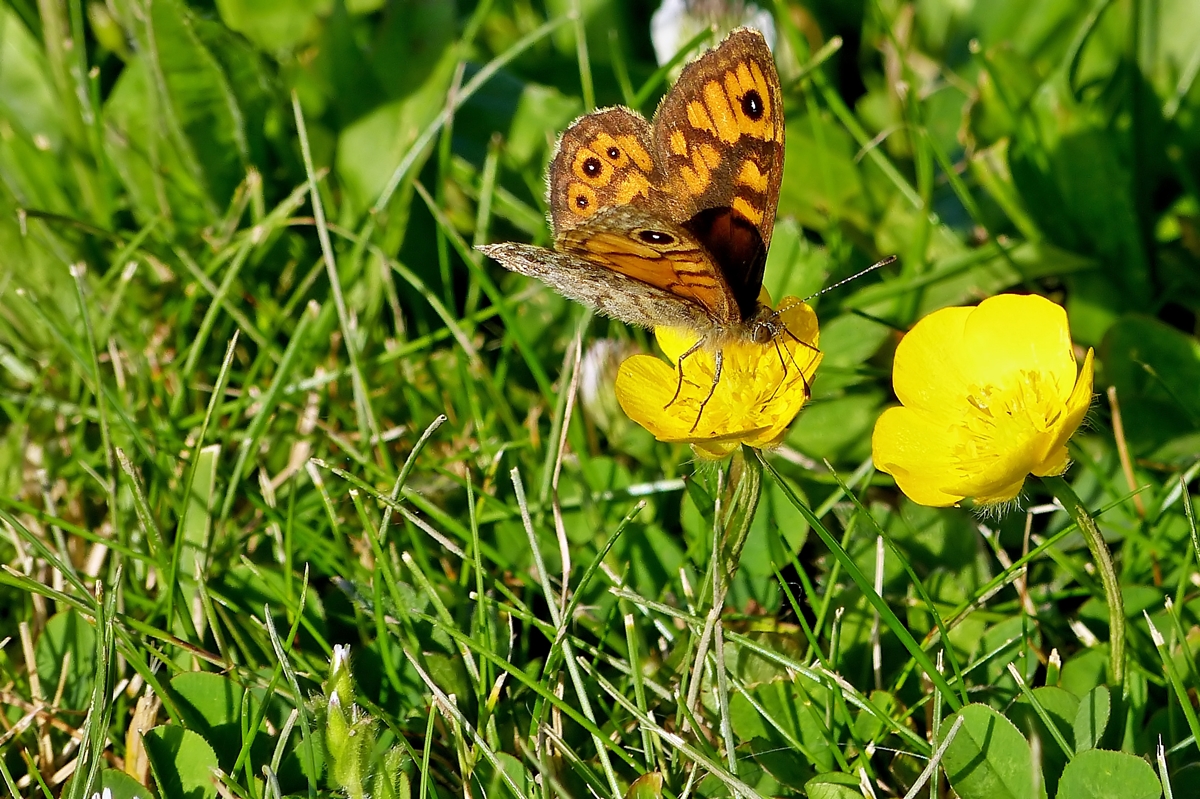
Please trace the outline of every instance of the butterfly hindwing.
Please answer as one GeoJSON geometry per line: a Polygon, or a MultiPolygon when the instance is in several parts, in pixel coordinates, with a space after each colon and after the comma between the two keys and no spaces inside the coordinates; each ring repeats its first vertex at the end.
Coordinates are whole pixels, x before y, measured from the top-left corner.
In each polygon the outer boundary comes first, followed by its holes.
{"type": "Polygon", "coordinates": [[[552,223],[556,235],[584,224],[606,208],[630,204],[661,212],[664,196],[660,187],[662,178],[654,157],[650,123],[639,114],[628,109],[617,107],[595,112],[578,119],[562,134],[549,169],[549,199],[552,223]]]}

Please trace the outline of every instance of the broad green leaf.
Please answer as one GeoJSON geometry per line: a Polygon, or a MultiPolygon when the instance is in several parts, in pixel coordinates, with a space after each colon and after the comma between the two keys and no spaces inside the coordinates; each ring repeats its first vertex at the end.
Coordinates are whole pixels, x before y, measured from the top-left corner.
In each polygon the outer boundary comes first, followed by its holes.
{"type": "Polygon", "coordinates": [[[1015,57],[1038,61],[1044,66],[1053,65],[1069,43],[1068,32],[1074,30],[1073,23],[1084,13],[1079,4],[1068,0],[1013,0],[1013,2],[995,4],[987,3],[970,6],[965,13],[964,28],[976,36],[985,47],[991,47],[1000,42],[1011,42],[1015,57]]]}
{"type": "MultiPolygon", "coordinates": [[[[964,721],[945,753],[943,765],[951,785],[962,799],[1038,799],[1040,776],[1035,773],[1029,744],[1012,723],[990,707],[978,703],[965,706],[957,715],[964,721]]],[[[943,722],[942,729],[947,731],[954,722],[953,716],[943,722]]]]}
{"type": "Polygon", "coordinates": [[[511,122],[504,152],[506,158],[517,171],[533,165],[540,174],[548,160],[548,148],[552,145],[546,131],[563,129],[584,110],[577,98],[564,95],[555,88],[529,82],[522,89],[511,122]]]}
{"type": "MultiPolygon", "coordinates": [[[[1122,143],[1094,108],[1080,106],[1070,98],[1061,80],[1044,84],[1031,102],[1031,124],[1018,126],[1009,155],[1013,181],[1038,224],[1051,241],[1065,249],[1096,256],[1101,270],[1081,275],[1071,281],[1072,286],[1108,287],[1109,292],[1092,312],[1132,310],[1146,307],[1151,285],[1140,231],[1132,170],[1121,154],[1122,143]]],[[[1085,343],[1095,343],[1104,329],[1080,329],[1072,312],[1075,334],[1085,343]]]]}
{"type": "Polygon", "coordinates": [[[1116,388],[1122,411],[1126,437],[1135,452],[1144,453],[1190,431],[1200,430],[1200,341],[1175,328],[1149,317],[1131,316],[1123,318],[1109,329],[1098,354],[1103,361],[1106,375],[1116,388]]]}
{"type": "MultiPolygon", "coordinates": [[[[196,462],[187,502],[179,527],[180,547],[177,577],[181,593],[185,601],[183,612],[190,612],[197,630],[202,636],[206,627],[206,618],[200,611],[198,596],[203,587],[197,583],[197,576],[203,578],[207,568],[206,554],[209,550],[212,511],[215,500],[217,466],[222,449],[218,443],[200,448],[196,456],[196,462]]],[[[176,619],[177,631],[182,634],[185,629],[180,620],[176,619]]]]}
{"type": "MultiPolygon", "coordinates": [[[[520,759],[505,752],[498,752],[496,756],[499,766],[521,792],[518,796],[529,796],[529,787],[533,784],[533,778],[520,759]]],[[[482,770],[486,774],[490,772],[490,780],[484,783],[486,795],[496,797],[506,797],[510,799],[517,799],[499,772],[489,765],[482,770]]]]}
{"type": "Polygon", "coordinates": [[[169,115],[167,122],[171,137],[184,154],[184,162],[205,189],[208,200],[216,208],[226,204],[234,188],[245,176],[249,156],[243,118],[223,70],[199,37],[191,11],[177,0],[156,0],[149,8],[147,35],[154,38],[157,61],[153,66],[163,82],[165,105],[159,109],[169,115]]]}
{"type": "Polygon", "coordinates": [[[0,136],[0,172],[10,192],[16,194],[22,205],[67,214],[78,214],[78,201],[70,186],[73,182],[63,163],[66,145],[64,110],[53,85],[44,53],[16,13],[6,5],[0,8],[0,123],[7,132],[0,136]]]}
{"type": "Polygon", "coordinates": [[[28,139],[43,138],[45,150],[57,150],[63,145],[63,109],[58,100],[44,52],[17,15],[7,5],[0,9],[0,65],[0,115],[28,139]]]}
{"type": "Polygon", "coordinates": [[[845,129],[823,116],[810,114],[789,119],[784,168],[778,211],[781,216],[793,215],[803,227],[820,231],[827,230],[831,218],[839,218],[865,231],[870,225],[864,200],[861,172],[855,162],[856,146],[845,129]]]}
{"type": "Polygon", "coordinates": [[[893,300],[915,290],[921,290],[921,313],[925,314],[949,305],[975,304],[980,297],[990,295],[1032,279],[1082,272],[1096,268],[1095,261],[1044,242],[1012,245],[1005,254],[994,244],[972,249],[955,249],[941,256],[934,256],[929,269],[920,275],[907,280],[898,279],[868,285],[854,293],[846,304],[874,315],[888,315],[893,300]]]}
{"type": "Polygon", "coordinates": [[[333,5],[332,0],[275,0],[265,3],[248,0],[216,0],[217,9],[224,23],[231,29],[244,35],[257,45],[269,51],[284,51],[292,48],[312,36],[319,22],[319,15],[327,13],[333,5]]]}
{"type": "Polygon", "coordinates": [[[656,771],[639,776],[630,786],[626,794],[626,799],[662,799],[663,777],[661,773],[656,771]]]}
{"type": "Polygon", "coordinates": [[[628,468],[614,458],[596,457],[581,463],[578,469],[564,470],[559,485],[560,497],[569,505],[575,505],[577,509],[563,511],[563,521],[568,540],[573,545],[583,545],[596,539],[597,530],[610,530],[620,522],[627,510],[621,503],[595,502],[594,497],[620,492],[633,482],[628,468]]]}
{"type": "MultiPolygon", "coordinates": [[[[935,509],[922,506],[903,498],[900,505],[900,513],[889,516],[886,531],[913,563],[925,569],[940,567],[956,572],[974,565],[977,556],[976,519],[968,512],[945,509],[935,509]]],[[[961,592],[961,586],[946,586],[954,592],[948,597],[956,603],[966,598],[961,592]]]]}
{"type": "Polygon", "coordinates": [[[1011,42],[1005,41],[987,51],[988,69],[980,72],[977,85],[978,99],[969,106],[968,128],[978,147],[986,147],[1012,134],[1016,126],[1016,113],[1025,108],[1042,80],[1026,56],[1016,53],[1011,42]]]}
{"type": "Polygon", "coordinates": [[[1059,785],[1057,799],[1158,799],[1162,792],[1162,786],[1152,767],[1143,759],[1127,753],[1095,749],[1090,749],[1078,754],[1064,769],[1059,785]]]}
{"type": "Polygon", "coordinates": [[[852,775],[836,772],[818,775],[805,784],[805,791],[809,799],[861,799],[862,795],[859,785],[859,780],[852,775]]]}
{"type": "MultiPolygon", "coordinates": [[[[768,650],[797,661],[803,661],[807,645],[800,626],[796,624],[774,620],[770,625],[760,624],[745,633],[747,638],[756,642],[768,650]]],[[[792,678],[785,666],[746,647],[738,646],[736,674],[750,689],[771,681],[792,678]]],[[[751,737],[755,734],[766,736],[766,727],[756,726],[757,722],[747,719],[747,726],[743,728],[752,731],[747,737],[751,737]]]]}
{"type": "Polygon", "coordinates": [[[843,314],[822,325],[820,333],[820,347],[825,356],[820,366],[820,379],[814,383],[819,396],[835,395],[849,386],[878,379],[878,370],[866,363],[883,345],[894,332],[886,326],[857,314],[843,314]]]}
{"type": "MultiPolygon", "coordinates": [[[[107,799],[154,799],[154,794],[150,789],[142,785],[125,772],[110,768],[105,768],[98,772],[91,796],[103,795],[107,799]]],[[[79,772],[75,772],[67,781],[60,796],[65,798],[71,794],[74,782],[79,776],[79,772]]]]}
{"type": "MultiPolygon", "coordinates": [[[[878,389],[849,393],[837,398],[829,398],[806,406],[787,434],[788,443],[813,458],[828,459],[833,462],[860,462],[870,455],[870,431],[883,406],[884,397],[878,389]]],[[[820,372],[818,371],[816,385],[820,385],[820,372]]]]}
{"type": "MultiPolygon", "coordinates": [[[[1005,713],[1033,745],[1031,750],[1035,755],[1035,767],[1044,775],[1046,792],[1053,794],[1058,778],[1067,761],[1067,755],[1049,731],[1027,697],[1022,694],[1005,713]]],[[[1074,746],[1073,727],[1080,705],[1079,698],[1064,689],[1053,686],[1044,686],[1032,689],[1031,695],[1048,715],[1058,732],[1069,746],[1074,746]]]]}
{"type": "MultiPolygon", "coordinates": [[[[781,568],[787,563],[790,556],[802,548],[808,533],[808,523],[791,502],[784,496],[783,491],[776,482],[772,481],[765,485],[741,558],[741,567],[746,577],[772,577],[775,568],[781,568]]],[[[800,497],[805,498],[803,490],[793,483],[792,489],[800,497]]]]}
{"type": "Polygon", "coordinates": [[[1110,695],[1106,686],[1100,685],[1088,692],[1081,701],[1073,723],[1074,743],[1077,753],[1097,746],[1103,735],[1109,719],[1110,709],[1110,695]]]}
{"type": "Polygon", "coordinates": [[[1105,678],[1108,661],[1107,645],[1085,649],[1071,657],[1063,666],[1060,676],[1059,685],[1077,696],[1084,697],[1089,691],[1102,684],[1105,678]]]}
{"type": "Polygon", "coordinates": [[[203,188],[185,166],[179,151],[165,135],[153,90],[147,58],[139,56],[126,64],[106,102],[103,113],[108,134],[105,139],[106,152],[127,194],[128,202],[139,223],[146,224],[159,217],[169,220],[184,230],[198,229],[211,222],[211,204],[206,201],[203,188]]]}
{"type": "Polygon", "coordinates": [[[211,772],[219,765],[212,748],[199,734],[178,726],[163,725],[144,732],[143,741],[160,796],[184,799],[214,799],[218,796],[211,772]]]}
{"type": "MultiPolygon", "coordinates": [[[[141,224],[162,216],[190,235],[215,219],[245,175],[250,162],[245,117],[220,62],[207,47],[199,29],[204,28],[211,39],[218,35],[177,0],[165,0],[148,5],[146,12],[125,9],[124,16],[133,30],[140,54],[125,66],[105,105],[106,147],[141,224]]],[[[236,59],[242,66],[248,59],[236,59]]]]}
{"type": "Polygon", "coordinates": [[[152,799],[153,793],[124,772],[113,769],[102,769],[96,789],[102,792],[106,790],[111,792],[112,799],[152,799]]]}
{"type": "Polygon", "coordinates": [[[812,777],[814,770],[803,755],[792,748],[782,744],[777,738],[755,738],[749,742],[748,747],[754,762],[781,785],[798,790],[812,777]]]}
{"type": "MultiPolygon", "coordinates": [[[[776,306],[785,298],[789,296],[805,299],[816,293],[826,284],[833,266],[827,249],[811,242],[795,219],[781,216],[777,221],[773,231],[764,278],[764,286],[776,306]]],[[[826,368],[837,350],[828,345],[828,323],[821,326],[821,345],[825,355],[822,368],[826,368]]],[[[820,298],[813,298],[809,303],[816,308],[820,298]]]]}
{"type": "MultiPolygon", "coordinates": [[[[857,738],[862,741],[879,742],[888,729],[882,720],[873,714],[864,710],[857,712],[854,724],[857,732],[857,738]]],[[[901,718],[905,716],[904,709],[899,700],[890,692],[882,690],[875,690],[870,693],[869,698],[872,704],[890,718],[901,718]]]]}
{"type": "MultiPolygon", "coordinates": [[[[189,728],[202,735],[213,747],[223,768],[231,768],[242,745],[243,702],[251,701],[248,718],[258,711],[259,703],[247,692],[226,676],[209,672],[183,672],[171,679],[170,684],[177,697],[177,702],[189,728]]],[[[255,745],[256,755],[267,755],[267,735],[261,734],[255,738],[255,745]]]]}
{"type": "Polygon", "coordinates": [[[48,620],[35,645],[35,657],[40,681],[44,691],[52,696],[61,681],[63,685],[62,707],[77,710],[85,710],[90,703],[96,666],[95,653],[96,642],[95,629],[72,609],[57,613],[48,620]]]}
{"type": "MultiPolygon", "coordinates": [[[[363,213],[376,202],[395,170],[421,133],[443,108],[447,88],[453,76],[456,61],[453,49],[447,48],[424,84],[407,97],[381,106],[344,129],[337,143],[335,166],[345,185],[354,213],[363,213]]],[[[393,215],[401,214],[391,225],[406,221],[410,191],[405,188],[402,201],[394,195],[391,207],[393,215]]],[[[408,170],[406,185],[410,184],[420,167],[420,160],[408,170]]]]}
{"type": "Polygon", "coordinates": [[[239,721],[242,690],[226,676],[209,672],[184,672],[175,676],[170,682],[172,688],[199,720],[211,727],[239,721]]]}
{"type": "Polygon", "coordinates": [[[995,696],[1013,696],[1019,690],[1007,668],[1008,664],[1018,660],[1021,655],[1021,640],[1027,639],[1025,646],[1038,646],[1039,632],[1036,628],[1027,631],[1023,617],[1012,615],[991,625],[980,638],[978,651],[974,654],[980,655],[1002,649],[999,653],[987,661],[985,668],[987,677],[984,683],[989,685],[995,696]],[[1007,648],[1000,649],[1007,644],[1007,648]]]}
{"type": "MultiPolygon", "coordinates": [[[[768,719],[754,709],[740,692],[731,697],[730,706],[735,734],[742,740],[758,738],[768,741],[776,748],[782,748],[801,763],[819,770],[832,770],[836,765],[830,748],[832,741],[825,723],[826,702],[829,701],[828,689],[801,676],[796,676],[794,680],[777,680],[760,685],[751,692],[768,719]],[[788,738],[797,743],[802,750],[797,753],[788,738]]],[[[755,750],[769,755],[769,748],[756,746],[755,750]]],[[[764,762],[763,767],[770,771],[768,764],[764,762]]]]}

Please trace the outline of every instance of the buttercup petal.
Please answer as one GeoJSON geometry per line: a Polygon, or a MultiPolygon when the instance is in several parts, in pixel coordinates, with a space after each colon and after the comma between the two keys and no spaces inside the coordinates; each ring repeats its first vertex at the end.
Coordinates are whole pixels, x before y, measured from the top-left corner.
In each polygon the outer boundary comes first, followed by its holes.
{"type": "Polygon", "coordinates": [[[1094,351],[1089,348],[1071,393],[1066,402],[1066,410],[1042,459],[1031,471],[1034,475],[1043,476],[1057,475],[1065,471],[1069,458],[1066,447],[1066,443],[1079,427],[1091,405],[1094,376],[1094,351]]]}
{"type": "Polygon", "coordinates": [[[729,455],[741,445],[736,441],[708,441],[706,442],[692,442],[692,448],[696,455],[705,460],[721,460],[729,455]]]}
{"type": "Polygon", "coordinates": [[[1068,468],[1070,461],[1068,448],[1063,444],[1048,453],[1042,461],[1031,469],[1031,473],[1039,477],[1060,475],[1068,468]]]}
{"type": "Polygon", "coordinates": [[[978,504],[986,505],[1007,502],[1014,499],[1018,496],[1024,485],[1025,479],[1023,475],[1020,479],[1006,483],[1000,484],[990,489],[988,493],[981,493],[973,497],[978,504]]]}
{"type": "Polygon", "coordinates": [[[677,363],[673,367],[652,356],[642,355],[628,359],[619,370],[616,387],[618,400],[629,417],[653,433],[660,441],[692,444],[699,457],[721,458],[744,443],[759,448],[777,443],[808,397],[808,388],[822,356],[817,348],[818,328],[815,314],[806,304],[789,297],[769,322],[781,328],[769,342],[735,341],[721,345],[722,370],[718,380],[716,374],[716,351],[708,346],[692,349],[700,339],[692,332],[660,327],[655,335],[666,356],[677,363]]]}
{"type": "Polygon", "coordinates": [[[620,405],[629,417],[659,438],[681,436],[684,431],[682,421],[663,413],[663,408],[671,399],[676,372],[673,368],[656,357],[644,354],[631,356],[620,365],[615,383],[615,391],[620,405]]]}
{"type": "Polygon", "coordinates": [[[1093,354],[1089,351],[1077,378],[1065,312],[1057,305],[1037,296],[1002,295],[984,301],[976,308],[944,308],[919,321],[897,347],[893,372],[894,386],[903,406],[885,412],[877,422],[872,446],[877,467],[893,476],[902,492],[923,505],[946,505],[970,496],[981,504],[1008,501],[1019,494],[1028,475],[1060,474],[1068,465],[1067,441],[1080,425],[1092,398],[1093,354]]]}
{"type": "Polygon", "coordinates": [[[1058,392],[1055,399],[1062,401],[1067,398],[1076,381],[1076,365],[1073,354],[1066,312],[1061,306],[1037,295],[1001,294],[985,300],[976,307],[967,319],[963,333],[963,351],[972,354],[971,366],[967,374],[977,385],[1002,384],[1021,371],[1040,373],[1058,392]]]}
{"type": "Polygon", "coordinates": [[[684,328],[659,327],[654,330],[656,340],[663,353],[671,363],[678,363],[680,357],[696,344],[698,338],[695,333],[684,328]]]}
{"type": "MultiPolygon", "coordinates": [[[[961,448],[957,454],[959,478],[947,485],[946,490],[972,497],[981,502],[998,501],[1015,497],[1025,479],[1037,462],[1038,456],[1045,446],[1044,435],[1006,442],[1005,446],[986,446],[989,442],[977,442],[984,444],[975,458],[965,455],[961,448]]],[[[977,443],[968,439],[968,445],[977,443]]]]}
{"type": "Polygon", "coordinates": [[[951,417],[961,412],[969,379],[965,372],[970,370],[971,364],[962,362],[966,353],[960,344],[967,319],[974,309],[970,308],[946,308],[922,318],[901,340],[895,354],[893,370],[893,384],[895,392],[902,404],[909,408],[928,411],[939,416],[951,417]]]}
{"type": "Polygon", "coordinates": [[[943,488],[958,479],[957,464],[953,456],[954,438],[946,425],[937,423],[929,415],[904,407],[893,407],[884,411],[875,424],[872,440],[872,453],[876,468],[891,475],[905,494],[920,504],[940,507],[953,505],[965,498],[966,494],[952,494],[943,488]]]}

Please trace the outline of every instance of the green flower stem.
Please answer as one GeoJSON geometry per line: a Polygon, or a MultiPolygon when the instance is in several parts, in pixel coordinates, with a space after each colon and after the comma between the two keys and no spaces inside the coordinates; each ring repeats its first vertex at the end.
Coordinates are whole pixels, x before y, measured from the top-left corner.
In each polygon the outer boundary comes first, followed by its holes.
{"type": "MultiPolygon", "coordinates": [[[[723,489],[722,494],[729,497],[728,504],[719,501],[716,511],[716,539],[712,556],[711,574],[712,580],[703,587],[700,597],[702,602],[707,596],[711,586],[712,602],[699,640],[685,706],[695,712],[701,687],[704,664],[731,583],[737,571],[743,549],[761,496],[762,466],[760,460],[744,444],[740,451],[735,452],[728,473],[728,483],[723,489]]],[[[723,663],[718,662],[718,668],[723,668],[723,663]]]]}
{"type": "Polygon", "coordinates": [[[1110,632],[1110,663],[1114,684],[1124,687],[1125,612],[1122,596],[1111,553],[1094,519],[1078,496],[1061,476],[1040,478],[1044,484],[1072,517],[1084,537],[1100,575],[1108,604],[1110,632]]]}

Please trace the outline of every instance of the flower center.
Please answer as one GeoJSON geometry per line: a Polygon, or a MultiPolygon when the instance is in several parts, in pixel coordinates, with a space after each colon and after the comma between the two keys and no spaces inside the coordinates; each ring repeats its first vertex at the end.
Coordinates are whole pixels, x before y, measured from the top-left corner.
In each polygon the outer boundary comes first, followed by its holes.
{"type": "Polygon", "coordinates": [[[967,475],[976,474],[1001,462],[1027,455],[1042,435],[1052,431],[1066,409],[1054,377],[1038,371],[1021,370],[1003,385],[972,386],[966,398],[966,412],[955,427],[959,439],[954,454],[960,471],[967,475]]]}

